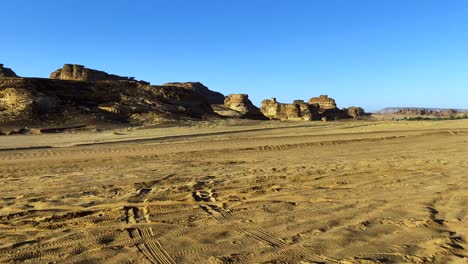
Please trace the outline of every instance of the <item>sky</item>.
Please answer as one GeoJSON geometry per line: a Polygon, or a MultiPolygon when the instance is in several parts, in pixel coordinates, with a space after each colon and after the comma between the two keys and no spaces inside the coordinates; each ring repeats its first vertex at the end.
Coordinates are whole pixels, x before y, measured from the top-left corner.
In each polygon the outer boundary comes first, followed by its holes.
{"type": "Polygon", "coordinates": [[[0,36],[0,62],[13,69],[18,75],[28,77],[46,77],[65,63],[80,64],[90,68],[160,84],[177,81],[200,81],[211,89],[226,94],[247,93],[254,104],[259,105],[261,100],[273,97],[285,103],[326,94],[335,99],[339,107],[360,106],[369,111],[375,111],[384,107],[407,106],[454,108],[468,108],[468,1],[460,0],[229,0],[115,0],[111,1],[83,0],[78,1],[34,0],[2,1],[0,8],[2,29],[0,36]]]}

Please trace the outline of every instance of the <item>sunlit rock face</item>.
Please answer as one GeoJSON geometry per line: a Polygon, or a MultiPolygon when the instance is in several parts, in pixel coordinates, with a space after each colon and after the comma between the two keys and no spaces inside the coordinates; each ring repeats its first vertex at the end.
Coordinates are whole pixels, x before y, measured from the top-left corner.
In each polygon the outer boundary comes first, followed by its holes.
{"type": "MultiPolygon", "coordinates": [[[[68,80],[83,81],[107,81],[111,80],[116,81],[120,80],[127,81],[132,81],[135,79],[132,77],[127,77],[111,74],[105,73],[107,72],[91,69],[86,68],[82,65],[72,64],[64,64],[62,68],[55,71],[50,74],[50,79],[68,80]]],[[[150,83],[142,82],[146,84],[150,83]]]]}
{"type": "Polygon", "coordinates": [[[329,109],[336,109],[337,107],[337,106],[334,99],[328,97],[328,95],[321,95],[318,97],[314,97],[310,99],[309,99],[308,103],[312,105],[313,104],[318,104],[321,110],[322,109],[324,110],[329,109]]]}
{"type": "Polygon", "coordinates": [[[260,111],[267,117],[271,119],[290,120],[313,120],[316,113],[316,110],[314,106],[308,104],[301,100],[295,100],[292,104],[288,104],[282,103],[277,102],[276,97],[271,99],[267,99],[262,101],[260,111]]]}
{"type": "Polygon", "coordinates": [[[229,94],[224,100],[224,106],[239,113],[241,118],[242,117],[254,119],[267,119],[260,111],[249,99],[247,94],[229,94]]]}

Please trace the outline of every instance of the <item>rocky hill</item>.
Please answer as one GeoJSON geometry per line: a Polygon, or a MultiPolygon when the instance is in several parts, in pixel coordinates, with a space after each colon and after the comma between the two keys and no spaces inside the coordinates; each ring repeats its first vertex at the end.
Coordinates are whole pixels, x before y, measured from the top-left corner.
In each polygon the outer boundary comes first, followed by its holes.
{"type": "Polygon", "coordinates": [[[0,78],[0,125],[14,124],[33,125],[48,123],[57,124],[69,123],[75,119],[90,121],[95,120],[126,122],[144,122],[155,123],[166,120],[199,119],[216,115],[213,111],[207,99],[195,91],[174,86],[163,85],[165,86],[149,85],[145,82],[136,81],[94,70],[73,66],[64,66],[65,70],[57,71],[51,75],[58,79],[24,78],[0,78]]]}

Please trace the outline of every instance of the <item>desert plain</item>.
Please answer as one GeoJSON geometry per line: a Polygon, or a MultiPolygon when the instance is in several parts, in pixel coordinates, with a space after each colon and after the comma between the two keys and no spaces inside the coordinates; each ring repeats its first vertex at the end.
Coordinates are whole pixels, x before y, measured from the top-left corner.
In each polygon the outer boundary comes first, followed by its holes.
{"type": "Polygon", "coordinates": [[[108,130],[100,132],[88,131],[74,133],[0,136],[0,263],[328,263],[468,263],[468,225],[466,217],[468,206],[468,120],[447,121],[358,121],[314,122],[247,121],[218,125],[108,130]]]}

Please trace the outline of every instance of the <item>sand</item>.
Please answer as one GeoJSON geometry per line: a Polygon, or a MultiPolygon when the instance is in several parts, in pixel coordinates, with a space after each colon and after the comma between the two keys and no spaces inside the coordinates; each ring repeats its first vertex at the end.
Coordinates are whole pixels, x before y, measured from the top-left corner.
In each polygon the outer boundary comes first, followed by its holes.
{"type": "Polygon", "coordinates": [[[0,197],[0,263],[419,263],[468,263],[468,224],[466,220],[468,205],[468,120],[430,122],[355,121],[341,122],[261,122],[224,126],[158,128],[43,135],[21,135],[0,137],[0,197]]]}

